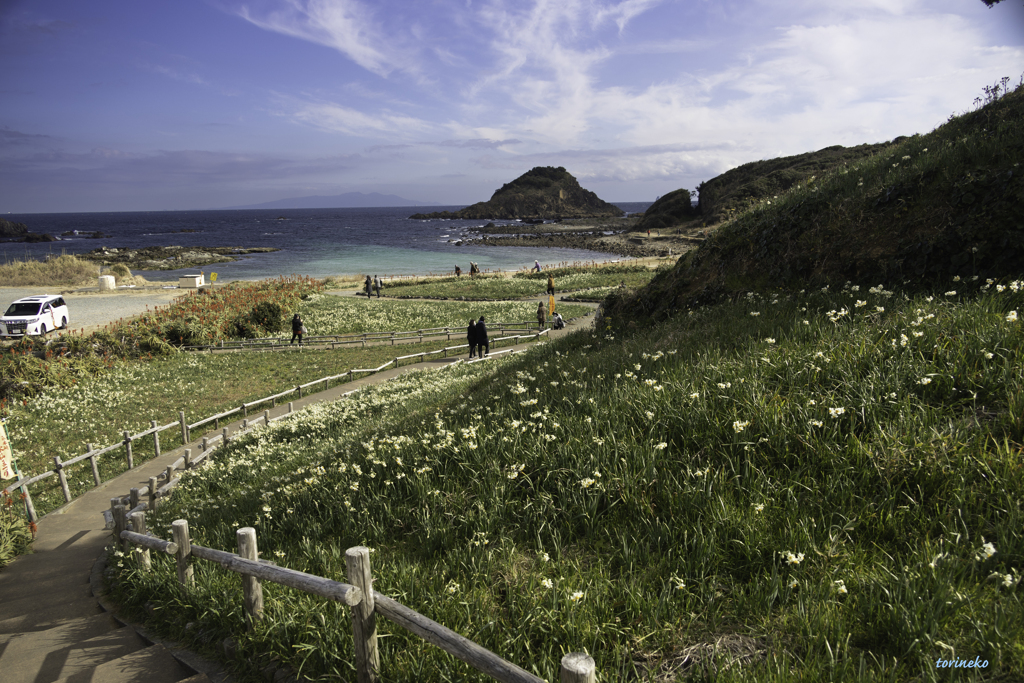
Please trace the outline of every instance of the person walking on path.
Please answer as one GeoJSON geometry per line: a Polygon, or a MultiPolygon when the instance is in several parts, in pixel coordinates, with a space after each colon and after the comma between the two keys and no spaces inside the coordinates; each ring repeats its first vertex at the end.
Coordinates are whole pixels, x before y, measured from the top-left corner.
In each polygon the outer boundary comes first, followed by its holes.
{"type": "Polygon", "coordinates": [[[472,359],[475,355],[477,344],[477,328],[475,320],[471,319],[470,318],[467,330],[467,340],[469,347],[469,358],[472,359]]]}
{"type": "Polygon", "coordinates": [[[293,317],[291,324],[293,335],[290,344],[293,344],[298,337],[298,343],[301,347],[303,335],[306,331],[304,324],[297,312],[293,317]]]}
{"type": "Polygon", "coordinates": [[[555,312],[552,318],[552,325],[553,329],[558,330],[564,329],[565,325],[564,320],[561,315],[557,312],[555,312]]]}
{"type": "Polygon", "coordinates": [[[371,297],[372,283],[371,279],[368,274],[365,279],[364,286],[365,292],[368,299],[371,297]]]}
{"type": "Polygon", "coordinates": [[[476,336],[478,351],[478,357],[481,358],[489,354],[489,340],[487,330],[485,323],[485,317],[481,316],[476,325],[476,336]]]}
{"type": "Polygon", "coordinates": [[[547,288],[547,292],[550,296],[554,296],[555,292],[553,278],[553,276],[549,274],[547,288]]]}
{"type": "Polygon", "coordinates": [[[544,302],[539,302],[537,312],[538,329],[540,330],[544,329],[546,318],[544,307],[544,302]]]}
{"type": "Polygon", "coordinates": [[[381,291],[383,287],[383,283],[379,276],[375,275],[374,278],[374,288],[376,291],[378,299],[381,297],[381,291]]]}

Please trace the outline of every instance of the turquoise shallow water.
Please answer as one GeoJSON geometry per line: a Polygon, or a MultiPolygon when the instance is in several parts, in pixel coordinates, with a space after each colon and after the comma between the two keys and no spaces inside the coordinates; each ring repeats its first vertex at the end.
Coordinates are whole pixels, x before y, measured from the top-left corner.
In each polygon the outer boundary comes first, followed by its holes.
{"type": "MultiPolygon", "coordinates": [[[[472,260],[484,271],[515,270],[532,266],[535,259],[545,264],[616,260],[613,255],[583,250],[534,247],[455,246],[470,228],[482,226],[486,221],[422,221],[407,218],[421,208],[396,208],[145,212],[6,215],[7,220],[25,223],[32,232],[56,235],[101,231],[105,237],[91,240],[80,235],[66,235],[58,242],[33,244],[7,243],[0,245],[5,259],[42,258],[49,254],[84,253],[99,247],[136,249],[148,246],[202,246],[275,247],[281,251],[247,256],[236,262],[220,264],[205,269],[218,273],[219,280],[254,279],[295,274],[323,277],[329,275],[418,275],[450,273],[457,263],[466,273],[472,260]]],[[[194,268],[177,271],[139,271],[147,280],[171,281],[194,268]]],[[[645,210],[647,203],[620,205],[630,213],[645,210]]],[[[457,209],[461,207],[429,207],[425,210],[457,209]]]]}

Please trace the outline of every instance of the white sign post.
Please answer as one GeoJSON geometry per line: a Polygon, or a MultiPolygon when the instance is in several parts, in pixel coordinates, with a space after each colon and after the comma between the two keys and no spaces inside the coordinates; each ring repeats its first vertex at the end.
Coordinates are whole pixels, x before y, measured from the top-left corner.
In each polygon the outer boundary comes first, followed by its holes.
{"type": "Polygon", "coordinates": [[[4,480],[12,478],[16,476],[16,472],[13,465],[13,454],[5,423],[0,430],[0,479],[4,480]]]}

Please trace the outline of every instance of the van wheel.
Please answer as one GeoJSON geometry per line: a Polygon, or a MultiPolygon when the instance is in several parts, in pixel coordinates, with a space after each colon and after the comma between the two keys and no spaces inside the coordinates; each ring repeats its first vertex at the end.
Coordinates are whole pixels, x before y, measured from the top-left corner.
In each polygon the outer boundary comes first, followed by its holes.
{"type": "Polygon", "coordinates": [[[67,319],[66,317],[62,317],[61,325],[61,329],[67,329],[68,323],[67,319]]]}
{"type": "Polygon", "coordinates": [[[40,326],[40,336],[45,336],[46,332],[47,334],[47,329],[44,323],[40,326]]]}

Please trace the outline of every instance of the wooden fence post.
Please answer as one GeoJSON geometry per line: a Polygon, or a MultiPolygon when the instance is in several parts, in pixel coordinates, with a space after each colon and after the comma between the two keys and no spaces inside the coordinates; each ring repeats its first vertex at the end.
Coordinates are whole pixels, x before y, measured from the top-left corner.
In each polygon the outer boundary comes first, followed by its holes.
{"type": "Polygon", "coordinates": [[[201,452],[205,453],[208,449],[208,442],[207,437],[204,436],[202,439],[201,446],[201,452]]]}
{"type": "Polygon", "coordinates": [[[157,486],[157,477],[149,477],[148,492],[149,501],[148,508],[150,510],[156,510],[158,505],[157,486]]]}
{"type": "MultiPolygon", "coordinates": [[[[92,456],[89,458],[91,466],[94,480],[96,486],[100,486],[101,482],[96,456],[92,456]]],[[[88,442],[86,453],[93,451],[93,444],[88,442]]]]}
{"type": "MultiPolygon", "coordinates": [[[[145,516],[143,512],[137,512],[132,514],[132,522],[134,531],[139,534],[146,535],[147,531],[145,516]]],[[[151,571],[151,557],[149,548],[142,548],[140,555],[140,562],[144,571],[151,571]]]]}
{"type": "Polygon", "coordinates": [[[185,419],[184,411],[179,411],[179,416],[183,445],[187,445],[189,442],[189,432],[187,423],[185,419]]]}
{"type": "Polygon", "coordinates": [[[229,431],[227,427],[225,427],[222,431],[222,445],[226,446],[228,442],[228,435],[229,431]]]}
{"type": "MultiPolygon", "coordinates": [[[[154,431],[153,433],[154,441],[155,457],[160,457],[161,453],[160,448],[159,435],[159,431],[154,431]]],[[[151,428],[157,428],[157,421],[152,419],[151,424],[151,428]]]]}
{"type": "MultiPolygon", "coordinates": [[[[245,610],[248,624],[251,629],[262,618],[263,606],[263,597],[261,583],[256,577],[241,575],[245,610]]],[[[236,531],[237,548],[239,557],[258,562],[258,552],[255,528],[250,527],[243,527],[236,531]]]]}
{"type": "Polygon", "coordinates": [[[265,410],[263,416],[265,425],[269,426],[270,422],[269,410],[265,410]]]}
{"type": "Polygon", "coordinates": [[[188,469],[192,467],[192,462],[191,464],[192,457],[192,453],[191,449],[185,449],[183,458],[184,464],[183,469],[188,469]]]}
{"type": "Polygon", "coordinates": [[[172,535],[174,542],[179,546],[176,556],[178,581],[186,590],[192,587],[194,583],[194,575],[191,560],[191,547],[187,520],[181,519],[172,522],[172,535]]]}
{"type": "Polygon", "coordinates": [[[124,444],[126,449],[127,463],[129,470],[134,468],[132,446],[132,442],[129,431],[123,431],[124,439],[124,444]]]}
{"type": "Polygon", "coordinates": [[[168,465],[165,471],[166,483],[170,483],[173,477],[175,471],[173,465],[168,465]]]}
{"type": "Polygon", "coordinates": [[[38,519],[31,496],[29,490],[29,486],[26,484],[21,486],[21,490],[25,498],[26,508],[30,522],[34,523],[38,521],[38,519]]]}
{"type": "Polygon", "coordinates": [[[125,509],[119,498],[111,500],[112,506],[112,512],[114,524],[114,529],[115,549],[123,550],[127,543],[121,539],[121,532],[125,530],[125,509]]]}
{"type": "Polygon", "coordinates": [[[352,608],[352,619],[357,678],[357,683],[377,683],[379,679],[380,664],[377,643],[377,635],[369,551],[366,547],[358,546],[346,550],[347,579],[353,585],[359,588],[363,594],[363,600],[352,608]]]}
{"type": "Polygon", "coordinates": [[[568,653],[561,660],[559,683],[596,683],[596,665],[594,660],[591,656],[584,653],[568,653]]]}
{"type": "Polygon", "coordinates": [[[287,411],[289,414],[293,412],[294,409],[293,402],[289,402],[288,405],[288,409],[287,411]]]}
{"type": "Polygon", "coordinates": [[[63,465],[60,456],[53,456],[54,468],[58,475],[63,494],[66,503],[71,501],[71,497],[63,465]]]}
{"type": "Polygon", "coordinates": [[[130,489],[129,500],[129,510],[134,510],[139,504],[139,489],[135,487],[130,489]]]}

